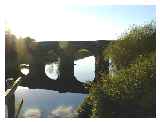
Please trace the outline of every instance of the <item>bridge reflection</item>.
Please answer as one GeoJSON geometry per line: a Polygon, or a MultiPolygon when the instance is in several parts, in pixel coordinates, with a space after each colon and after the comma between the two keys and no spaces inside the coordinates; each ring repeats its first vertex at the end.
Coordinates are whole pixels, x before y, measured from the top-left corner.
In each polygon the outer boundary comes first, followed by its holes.
{"type": "Polygon", "coordinates": [[[65,92],[78,93],[88,93],[88,89],[87,88],[88,84],[78,81],[76,78],[72,79],[73,80],[65,81],[63,80],[58,78],[57,80],[54,80],[47,77],[41,78],[43,77],[39,77],[39,79],[37,76],[33,77],[34,76],[30,77],[30,75],[22,82],[21,86],[27,87],[31,89],[41,89],[52,90],[57,91],[61,93],[65,92]]]}

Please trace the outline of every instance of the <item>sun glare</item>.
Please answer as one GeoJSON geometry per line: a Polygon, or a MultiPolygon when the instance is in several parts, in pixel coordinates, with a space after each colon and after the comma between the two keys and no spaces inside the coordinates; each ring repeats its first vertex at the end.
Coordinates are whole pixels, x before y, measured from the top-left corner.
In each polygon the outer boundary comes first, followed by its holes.
{"type": "Polygon", "coordinates": [[[49,2],[45,2],[45,4],[42,2],[38,2],[38,4],[35,2],[31,2],[31,1],[23,3],[24,2],[19,1],[19,4],[14,4],[17,2],[12,2],[7,6],[11,9],[6,9],[5,20],[6,26],[6,30],[10,30],[18,37],[24,37],[28,36],[35,39],[37,41],[47,41],[58,40],[56,41],[62,40],[69,41],[82,40],[87,41],[85,40],[115,39],[116,37],[115,38],[116,33],[122,30],[121,27],[118,26],[112,23],[112,20],[108,19],[103,19],[105,20],[100,19],[94,15],[86,15],[80,12],[76,12],[73,10],[68,10],[69,7],[73,7],[66,4],[62,4],[58,3],[54,4],[50,4],[49,2]],[[30,6],[29,8],[26,6],[30,6]],[[36,9],[35,7],[36,4],[36,9]]]}

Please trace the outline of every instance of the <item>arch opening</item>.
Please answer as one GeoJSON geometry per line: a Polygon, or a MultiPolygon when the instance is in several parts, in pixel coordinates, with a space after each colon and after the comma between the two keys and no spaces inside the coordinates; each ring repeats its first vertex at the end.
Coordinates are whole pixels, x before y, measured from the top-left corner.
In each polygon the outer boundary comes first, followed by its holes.
{"type": "Polygon", "coordinates": [[[20,70],[23,75],[28,75],[30,73],[29,64],[20,64],[20,70]]]}
{"type": "Polygon", "coordinates": [[[74,66],[74,75],[78,81],[82,82],[93,81],[95,77],[95,58],[94,54],[90,51],[86,49],[81,49],[77,51],[74,56],[75,57],[74,66]]]}
{"type": "Polygon", "coordinates": [[[45,69],[45,73],[48,78],[55,80],[57,80],[59,76],[59,70],[60,58],[54,50],[50,50],[48,53],[46,60],[45,69]]]}
{"type": "Polygon", "coordinates": [[[48,78],[55,80],[57,80],[59,76],[59,60],[54,62],[53,62],[45,65],[45,74],[46,74],[48,78]]]}

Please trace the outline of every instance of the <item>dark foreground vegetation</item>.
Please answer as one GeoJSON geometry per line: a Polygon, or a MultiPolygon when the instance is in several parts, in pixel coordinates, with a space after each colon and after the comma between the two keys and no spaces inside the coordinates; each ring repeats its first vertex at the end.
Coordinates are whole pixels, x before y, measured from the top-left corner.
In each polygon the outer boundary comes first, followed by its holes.
{"type": "Polygon", "coordinates": [[[111,59],[112,63],[109,65],[112,67],[110,73],[102,72],[99,80],[95,82],[90,84],[90,92],[78,109],[79,117],[156,117],[156,27],[154,22],[150,22],[152,23],[141,26],[135,26],[131,28],[129,32],[125,33],[115,42],[110,43],[110,45],[105,49],[103,54],[105,59],[111,59]]]}

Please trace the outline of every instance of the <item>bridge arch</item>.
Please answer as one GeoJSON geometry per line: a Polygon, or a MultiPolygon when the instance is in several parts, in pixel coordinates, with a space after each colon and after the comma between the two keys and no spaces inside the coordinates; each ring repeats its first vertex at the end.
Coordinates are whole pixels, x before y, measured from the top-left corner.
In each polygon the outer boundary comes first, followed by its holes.
{"type": "Polygon", "coordinates": [[[53,80],[57,80],[59,77],[59,68],[60,58],[59,56],[57,61],[55,61],[45,64],[45,75],[49,78],[53,80]]]}
{"type": "Polygon", "coordinates": [[[82,49],[78,49],[74,54],[74,76],[77,80],[81,82],[92,81],[95,79],[95,54],[89,50],[85,48],[80,48],[82,49]]]}
{"type": "MultiPolygon", "coordinates": [[[[78,81],[75,76],[74,73],[74,60],[76,60],[79,58],[81,58],[89,56],[94,56],[95,58],[95,80],[98,75],[99,70],[101,70],[103,66],[101,66],[103,60],[101,54],[101,46],[97,43],[99,42],[86,42],[80,41],[78,42],[68,42],[69,46],[68,48],[62,48],[56,43],[60,43],[58,42],[49,42],[37,43],[35,47],[31,50],[32,58],[30,62],[29,63],[31,69],[30,73],[30,77],[34,80],[34,83],[35,85],[39,83],[39,81],[52,81],[52,78],[48,79],[48,77],[45,72],[45,65],[49,63],[51,63],[56,60],[54,52],[55,53],[57,53],[59,58],[60,58],[59,69],[58,67],[59,73],[58,80],[57,77],[54,83],[56,82],[59,84],[58,82],[60,82],[66,85],[68,81],[74,83],[72,82],[78,81]],[[35,81],[34,79],[35,77],[35,81]]],[[[31,81],[30,85],[34,84],[31,81]]]]}
{"type": "Polygon", "coordinates": [[[95,53],[90,50],[91,49],[83,48],[79,48],[81,49],[76,49],[73,54],[74,58],[74,60],[82,59],[82,58],[90,56],[95,56],[95,53]]]}
{"type": "Polygon", "coordinates": [[[44,69],[45,75],[49,78],[53,80],[57,80],[59,76],[59,67],[60,57],[56,51],[57,50],[51,49],[49,51],[48,49],[48,53],[47,51],[45,58],[46,57],[44,61],[44,69]]]}

